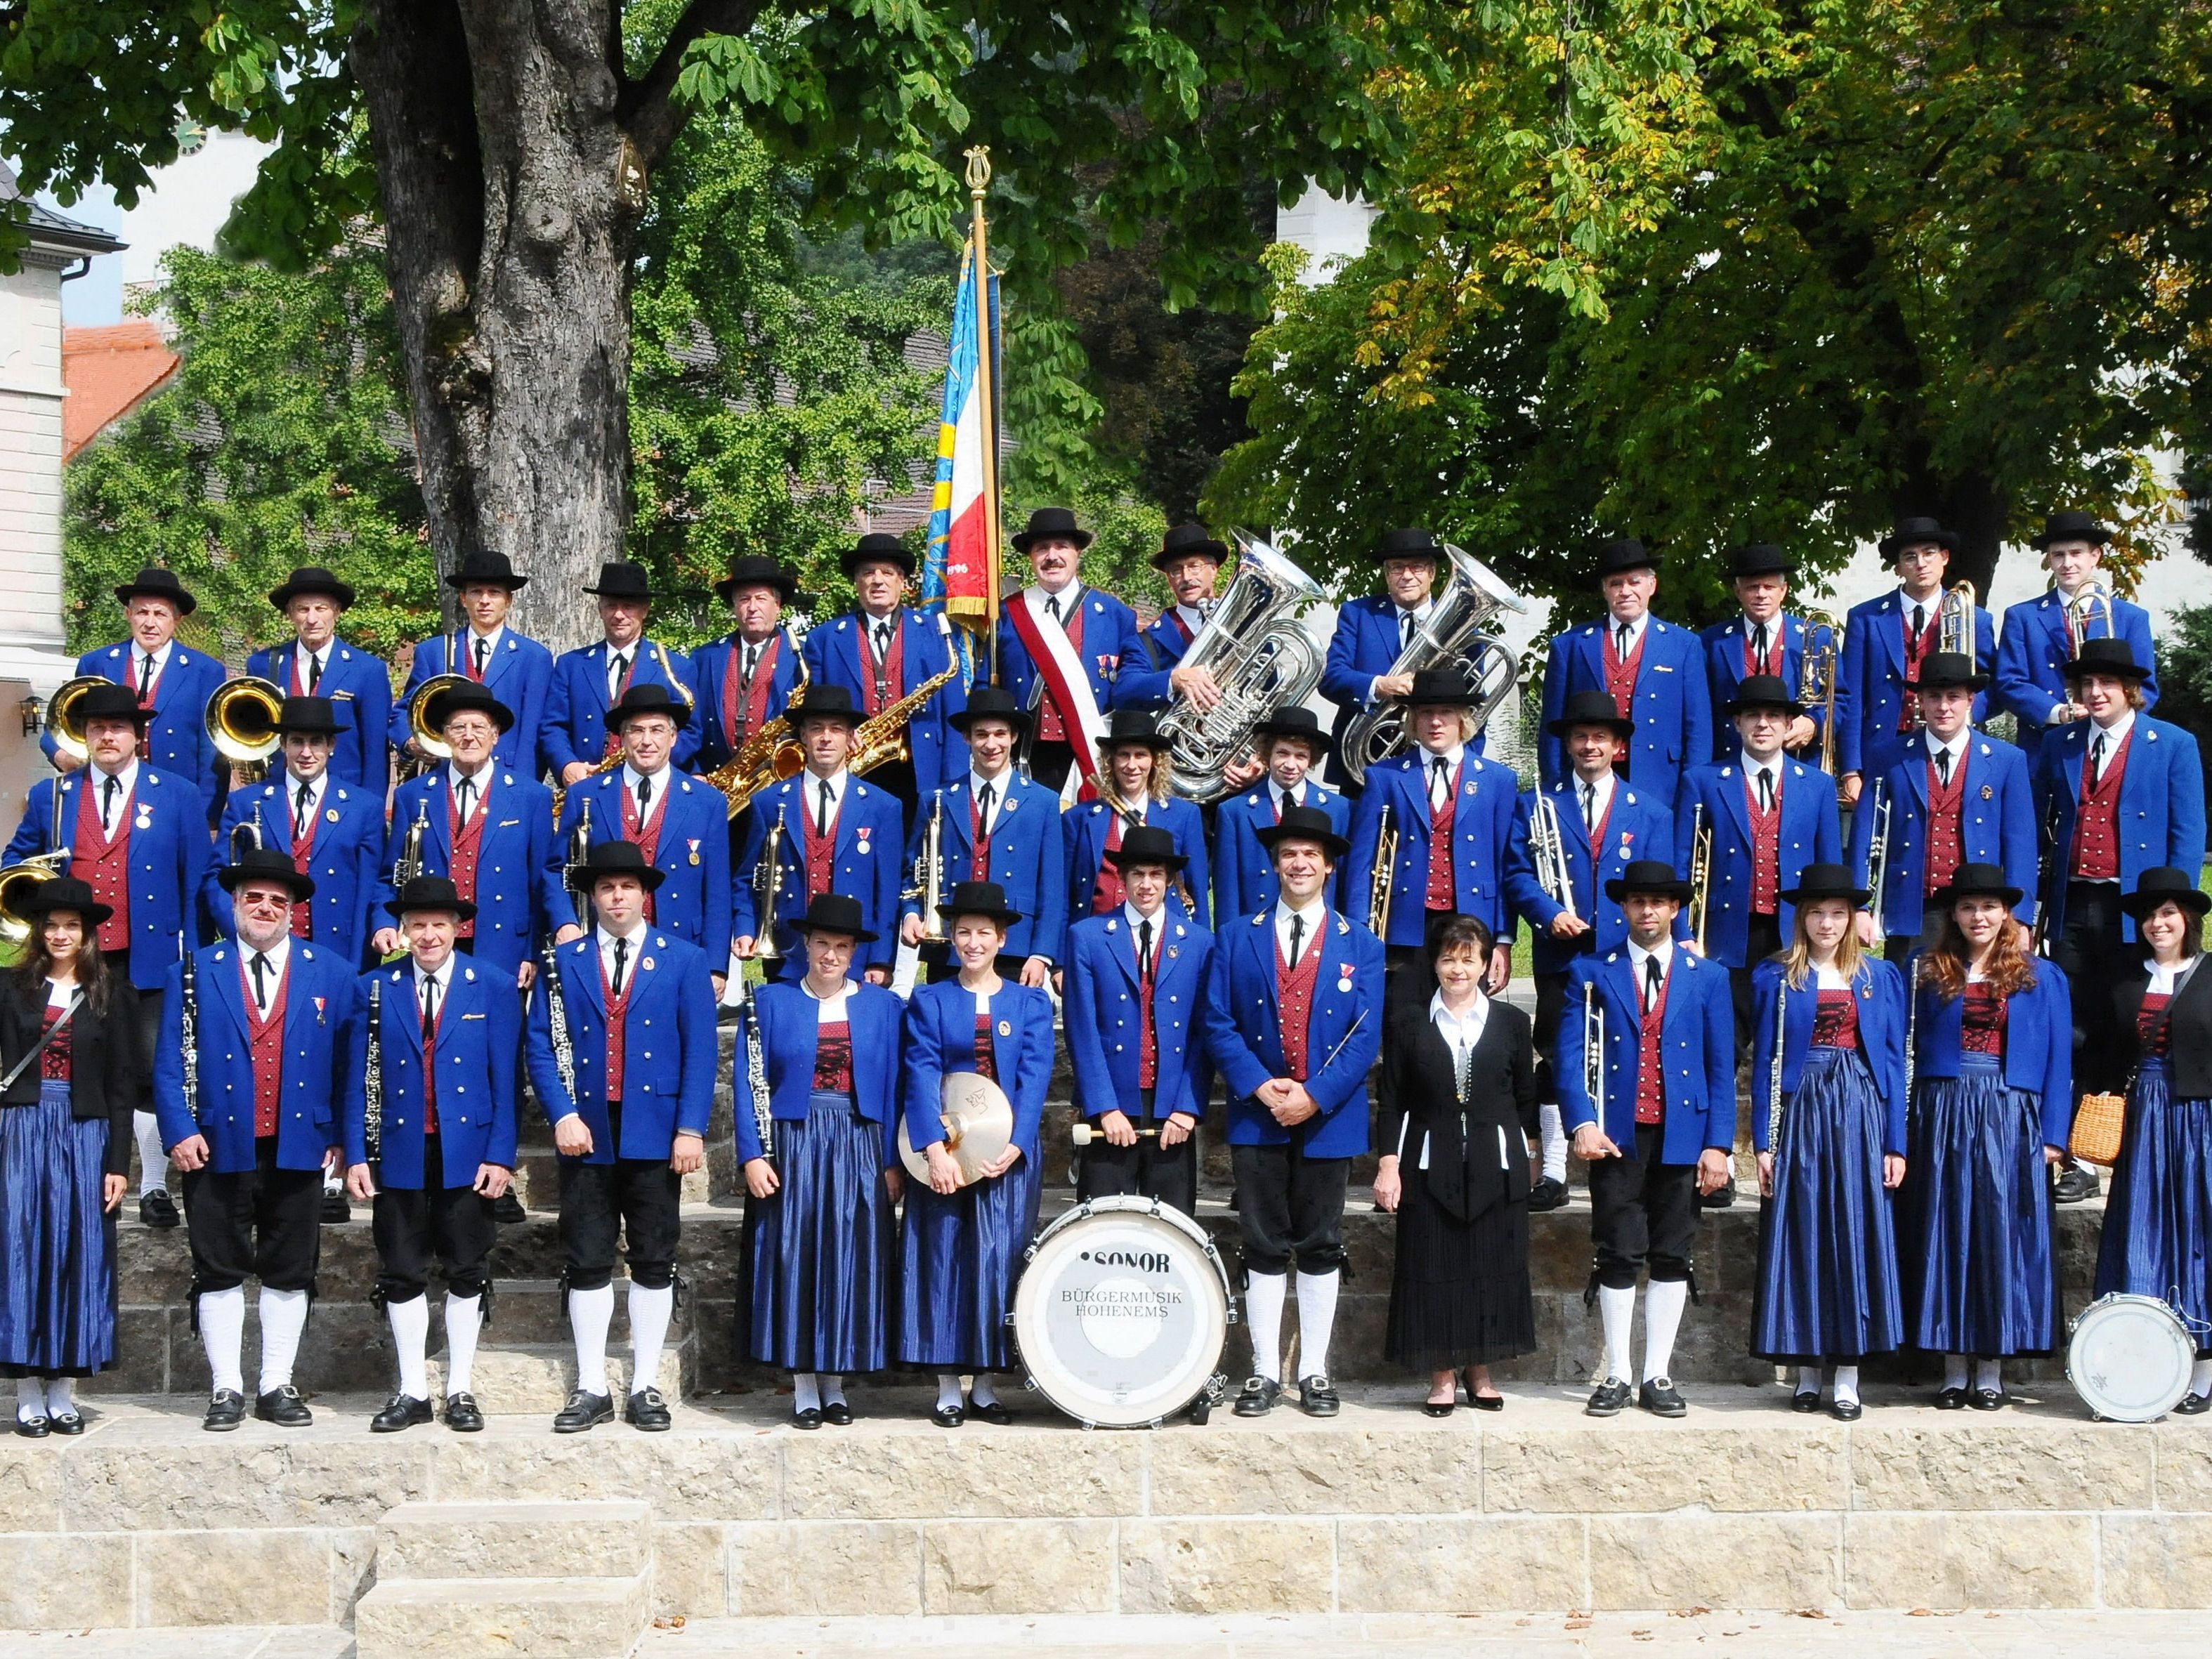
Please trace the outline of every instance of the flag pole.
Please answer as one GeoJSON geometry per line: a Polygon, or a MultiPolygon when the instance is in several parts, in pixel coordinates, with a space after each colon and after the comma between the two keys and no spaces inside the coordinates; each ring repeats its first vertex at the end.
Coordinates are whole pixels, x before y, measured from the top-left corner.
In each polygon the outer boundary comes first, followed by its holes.
{"type": "Polygon", "coordinates": [[[1000,572],[1000,509],[997,471],[999,431],[993,375],[993,336],[984,198],[992,176],[988,146],[967,149],[965,179],[970,194],[977,319],[977,392],[981,434],[981,467],[985,544],[988,554],[986,571],[988,644],[990,683],[997,684],[1000,572]]]}

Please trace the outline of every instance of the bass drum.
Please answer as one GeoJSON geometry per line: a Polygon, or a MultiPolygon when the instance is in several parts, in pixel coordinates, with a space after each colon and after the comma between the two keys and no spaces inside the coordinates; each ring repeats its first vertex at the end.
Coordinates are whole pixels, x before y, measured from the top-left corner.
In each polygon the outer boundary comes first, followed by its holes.
{"type": "Polygon", "coordinates": [[[2186,1395],[2194,1357],[2195,1343],[2179,1314],[2165,1302],[2148,1296],[2113,1293],[2098,1299],[2072,1322],[2066,1357],[2066,1376],[2097,1419],[2146,1424],[2168,1413],[2186,1395]]]}
{"type": "Polygon", "coordinates": [[[1209,1237],[1191,1218],[1151,1199],[1124,1195],[1102,1198],[1078,1206],[1051,1224],[1028,1250],[1011,1318],[1013,1335],[1031,1386],[1057,1407],[1087,1427],[1150,1427],[1194,1405],[1214,1382],[1233,1314],[1227,1271],[1209,1237]]]}

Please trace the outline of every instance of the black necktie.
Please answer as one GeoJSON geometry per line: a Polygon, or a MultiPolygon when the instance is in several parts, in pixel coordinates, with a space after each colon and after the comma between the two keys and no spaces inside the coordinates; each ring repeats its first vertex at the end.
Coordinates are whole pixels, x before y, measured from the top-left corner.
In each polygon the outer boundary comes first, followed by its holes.
{"type": "Polygon", "coordinates": [[[887,658],[892,635],[892,625],[889,620],[878,621],[874,629],[875,647],[876,654],[879,661],[887,658]]]}
{"type": "Polygon", "coordinates": [[[1153,973],[1152,926],[1151,918],[1144,918],[1139,924],[1139,961],[1140,981],[1149,989],[1153,973]]]}
{"type": "Polygon", "coordinates": [[[1661,994],[1662,976],[1661,966],[1656,954],[1646,957],[1644,1009],[1647,1014],[1656,1006],[1661,994]]]}
{"type": "Polygon", "coordinates": [[[1913,648],[1917,654],[1925,626],[1925,610],[1923,605],[1915,604],[1912,613],[1911,629],[1913,648]]]}
{"type": "Polygon", "coordinates": [[[140,677],[138,689],[138,696],[142,705],[150,698],[150,687],[154,667],[154,658],[149,654],[142,653],[140,661],[140,677]]]}
{"type": "MultiPolygon", "coordinates": [[[[2093,784],[2100,781],[2106,757],[2107,739],[2106,735],[2100,732],[2094,740],[2091,754],[2091,778],[2093,784]]],[[[113,788],[113,782],[111,779],[109,787],[113,788]]]]}
{"type": "Polygon", "coordinates": [[[1773,781],[1771,771],[1762,769],[1758,773],[1762,812],[1771,812],[1774,805],[1773,781]]]}
{"type": "Polygon", "coordinates": [[[1291,921],[1288,961],[1291,967],[1295,968],[1301,954],[1304,932],[1305,926],[1302,914],[1294,913],[1291,921]]]}
{"type": "Polygon", "coordinates": [[[1430,791],[1432,806],[1441,806],[1449,796],[1449,786],[1447,759],[1442,756],[1435,756],[1432,760],[1432,770],[1430,791]]]}
{"type": "Polygon", "coordinates": [[[831,785],[829,780],[823,778],[819,783],[817,828],[817,838],[825,838],[829,834],[832,802],[831,785]]]}
{"type": "Polygon", "coordinates": [[[1061,622],[1061,615],[1060,608],[1060,601],[1058,596],[1049,596],[1046,602],[1047,613],[1056,624],[1061,622]]]}
{"type": "Polygon", "coordinates": [[[116,777],[110,774],[104,780],[101,806],[101,820],[103,834],[112,834],[115,798],[119,786],[116,777]]]}
{"type": "Polygon", "coordinates": [[[1947,748],[1937,750],[1936,761],[1939,777],[1939,787],[1948,790],[1949,781],[1951,761],[1950,752],[1947,748]]]}
{"type": "Polygon", "coordinates": [[[473,813],[473,798],[476,789],[472,779],[465,777],[459,781],[456,792],[459,817],[465,825],[473,813]]]}
{"type": "Polygon", "coordinates": [[[319,653],[311,653],[308,661],[308,695],[315,695],[322,671],[322,662],[319,653]]]}
{"type": "Polygon", "coordinates": [[[1411,646],[1416,624],[1416,616],[1413,611],[1401,611],[1401,651],[1411,646]]]}
{"type": "Polygon", "coordinates": [[[1754,659],[1763,670],[1768,650],[1768,632],[1766,624],[1761,621],[1756,624],[1753,642],[1754,659]]]}
{"type": "Polygon", "coordinates": [[[264,952],[255,951],[250,960],[250,968],[253,976],[257,1012],[266,1014],[269,998],[264,975],[272,967],[264,952]]]}
{"type": "Polygon", "coordinates": [[[619,701],[626,675],[629,659],[625,653],[617,653],[610,659],[608,696],[610,702],[619,701]]]}
{"type": "Polygon", "coordinates": [[[474,641],[475,668],[477,678],[481,681],[485,675],[488,653],[488,642],[479,635],[474,641]]]}
{"type": "Polygon", "coordinates": [[[294,805],[293,836],[295,842],[304,835],[311,811],[311,784],[304,780],[298,783],[294,805]]]}
{"type": "Polygon", "coordinates": [[[984,835],[988,837],[993,828],[993,812],[995,801],[995,786],[990,782],[984,782],[978,792],[977,799],[979,819],[984,835]]]}
{"type": "Polygon", "coordinates": [[[749,694],[757,672],[760,647],[749,643],[744,648],[742,667],[743,684],[749,694]]]}
{"type": "Polygon", "coordinates": [[[1586,781],[1580,785],[1581,802],[1586,832],[1594,832],[1595,825],[1595,803],[1594,785],[1586,781]]]}
{"type": "Polygon", "coordinates": [[[438,983],[434,976],[423,976],[422,982],[422,1006],[420,1027],[422,1039],[426,1048],[434,1040],[435,1011],[438,983]]]}
{"type": "Polygon", "coordinates": [[[627,938],[617,938],[615,942],[611,987],[612,994],[618,998],[623,993],[628,943],[627,938]]]}
{"type": "Polygon", "coordinates": [[[647,819],[652,791],[651,776],[640,777],[637,791],[637,809],[641,825],[647,819]]]}

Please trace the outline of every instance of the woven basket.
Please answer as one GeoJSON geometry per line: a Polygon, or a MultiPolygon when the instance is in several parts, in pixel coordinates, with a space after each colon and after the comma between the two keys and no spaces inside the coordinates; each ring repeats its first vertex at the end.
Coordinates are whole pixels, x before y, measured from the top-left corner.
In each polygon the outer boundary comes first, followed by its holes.
{"type": "Polygon", "coordinates": [[[2083,1096],[2072,1127],[2069,1148],[2075,1160],[2109,1166],[2118,1163],[2125,1118],[2125,1096],[2118,1094],[2100,1093],[2083,1096]]]}

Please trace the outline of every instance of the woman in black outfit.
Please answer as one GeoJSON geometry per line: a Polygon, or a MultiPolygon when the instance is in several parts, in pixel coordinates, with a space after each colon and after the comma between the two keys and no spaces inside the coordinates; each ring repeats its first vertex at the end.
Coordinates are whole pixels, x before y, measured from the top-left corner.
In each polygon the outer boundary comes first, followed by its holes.
{"type": "Polygon", "coordinates": [[[113,980],[91,941],[111,912],[82,881],[61,877],[40,884],[15,906],[31,929],[21,963],[0,977],[0,1374],[17,1379],[16,1433],[28,1437],[82,1433],[84,1423],[73,1401],[74,1379],[106,1369],[115,1360],[113,1213],[125,1194],[138,1084],[134,994],[128,982],[113,980]]]}
{"type": "Polygon", "coordinates": [[[1429,945],[1437,991],[1425,1002],[1402,1006],[1391,1013],[1382,1054],[1381,1152],[1375,1186],[1376,1203],[1399,1216],[1385,1358],[1431,1373],[1426,1413],[1441,1418],[1453,1412],[1462,1370],[1474,1408],[1501,1411],[1504,1401],[1491,1382],[1489,1365],[1536,1349],[1528,1257],[1528,1139],[1539,1132],[1531,1023],[1526,1012],[1485,996],[1480,986],[1493,943],[1489,931],[1477,918],[1455,915],[1436,928],[1429,945]]]}

